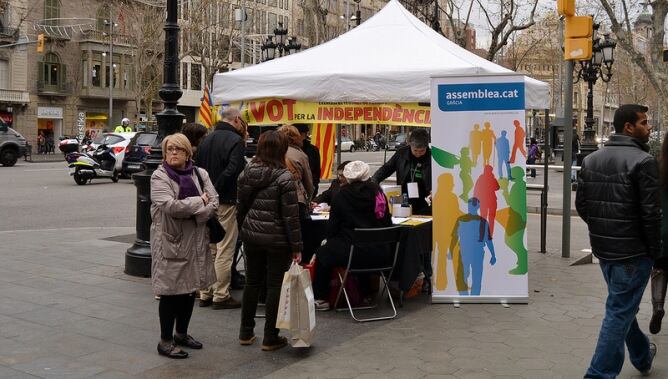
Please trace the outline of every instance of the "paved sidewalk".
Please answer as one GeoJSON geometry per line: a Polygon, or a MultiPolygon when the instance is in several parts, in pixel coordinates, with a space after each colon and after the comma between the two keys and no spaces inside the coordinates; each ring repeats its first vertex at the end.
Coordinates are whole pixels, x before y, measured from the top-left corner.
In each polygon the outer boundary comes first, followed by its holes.
{"type": "MultiPolygon", "coordinates": [[[[35,231],[1,232],[0,269],[0,378],[132,378],[252,378],[266,376],[274,378],[298,377],[311,378],[573,378],[582,377],[591,357],[604,310],[605,288],[598,267],[594,265],[569,267],[570,260],[559,258],[561,217],[549,216],[548,255],[538,254],[538,216],[530,214],[529,231],[530,261],[530,301],[528,305],[513,305],[507,309],[499,305],[463,305],[458,309],[446,304],[430,305],[426,296],[410,299],[394,321],[360,324],[353,322],[346,313],[319,312],[315,346],[306,350],[286,348],[273,353],[260,352],[259,345],[243,347],[237,344],[240,311],[195,308],[190,333],[204,342],[205,348],[184,361],[173,361],[159,356],[155,350],[159,335],[157,308],[148,279],[128,277],[123,272],[125,249],[135,228],[125,227],[57,229],[35,231]]],[[[668,341],[662,334],[652,339],[658,344],[658,359],[654,377],[668,377],[668,341]]],[[[572,251],[577,252],[588,246],[584,224],[574,217],[572,251]]],[[[639,315],[642,328],[646,330],[650,309],[647,293],[639,315]]],[[[621,378],[632,378],[639,374],[627,362],[621,378]]],[[[256,332],[261,333],[263,322],[259,320],[256,332]]]]}

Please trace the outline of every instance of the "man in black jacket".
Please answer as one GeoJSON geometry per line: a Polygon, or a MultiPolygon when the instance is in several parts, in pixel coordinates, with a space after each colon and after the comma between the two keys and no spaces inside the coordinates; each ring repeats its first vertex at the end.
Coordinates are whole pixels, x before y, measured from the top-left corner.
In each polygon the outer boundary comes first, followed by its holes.
{"type": "Polygon", "coordinates": [[[585,378],[614,378],[620,373],[624,360],[625,342],[629,352],[631,364],[644,374],[649,374],[656,351],[656,347],[639,328],[636,317],[642,297],[650,275],[654,257],[661,251],[661,238],[660,233],[662,218],[659,195],[658,163],[649,153],[648,143],[651,128],[648,124],[646,106],[627,104],[619,107],[614,116],[615,132],[603,148],[587,156],[581,166],[576,197],[576,207],[580,216],[588,225],[592,252],[600,261],[600,266],[608,288],[606,311],[595,352],[585,378]]]}
{"type": "Polygon", "coordinates": [[[431,194],[431,151],[429,147],[429,135],[427,131],[421,127],[411,132],[407,142],[407,146],[399,148],[393,156],[373,174],[372,180],[379,184],[393,173],[396,173],[396,183],[402,187],[402,194],[409,194],[409,202],[412,206],[414,214],[427,215],[431,215],[431,208],[424,198],[431,194]],[[417,191],[409,190],[409,187],[417,187],[417,191]]]}
{"type": "Polygon", "coordinates": [[[215,130],[206,137],[199,146],[195,160],[200,167],[206,169],[219,196],[218,218],[226,233],[224,238],[212,252],[215,256],[215,268],[217,280],[209,289],[201,292],[199,304],[202,308],[211,305],[215,309],[223,309],[240,308],[241,304],[230,295],[231,271],[238,234],[236,215],[237,185],[237,178],[244,168],[246,163],[245,156],[244,126],[240,111],[233,108],[226,108],[221,114],[221,120],[216,126],[215,130]]]}
{"type": "Polygon", "coordinates": [[[302,151],[307,155],[309,162],[309,166],[311,171],[314,189],[314,193],[311,195],[311,199],[317,195],[319,188],[318,189],[321,173],[321,159],[319,151],[316,146],[312,145],[308,135],[310,130],[309,125],[307,124],[294,124],[300,133],[303,139],[302,151]]]}

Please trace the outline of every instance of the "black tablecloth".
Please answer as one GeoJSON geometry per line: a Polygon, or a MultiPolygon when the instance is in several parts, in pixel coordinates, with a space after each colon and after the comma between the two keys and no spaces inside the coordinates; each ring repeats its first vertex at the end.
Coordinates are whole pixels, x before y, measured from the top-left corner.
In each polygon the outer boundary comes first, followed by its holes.
{"type": "MultiPolygon", "coordinates": [[[[408,225],[401,225],[402,229],[400,245],[397,261],[392,280],[397,281],[401,291],[408,291],[412,286],[420,272],[425,272],[427,278],[431,276],[432,227],[432,222],[430,221],[416,226],[408,225]]],[[[325,237],[327,224],[328,220],[312,220],[304,222],[303,227],[302,234],[304,242],[304,250],[302,254],[302,262],[308,262],[321,244],[325,237]]]]}

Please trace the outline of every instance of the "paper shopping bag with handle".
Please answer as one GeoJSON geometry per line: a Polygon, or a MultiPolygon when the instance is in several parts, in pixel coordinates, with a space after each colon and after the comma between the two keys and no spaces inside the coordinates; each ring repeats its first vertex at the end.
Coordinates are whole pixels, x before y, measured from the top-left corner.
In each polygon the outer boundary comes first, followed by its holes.
{"type": "Polygon", "coordinates": [[[292,302],[292,297],[296,281],[292,279],[299,276],[299,268],[297,264],[293,262],[289,270],[284,275],[283,282],[281,288],[277,318],[276,323],[276,328],[291,330],[293,325],[292,310],[293,305],[292,302]]]}
{"type": "Polygon", "coordinates": [[[308,270],[304,270],[297,265],[299,273],[295,279],[292,295],[291,321],[292,319],[291,337],[290,342],[293,347],[310,347],[314,338],[316,321],[315,318],[315,311],[314,296],[312,287],[310,274],[308,270]]]}

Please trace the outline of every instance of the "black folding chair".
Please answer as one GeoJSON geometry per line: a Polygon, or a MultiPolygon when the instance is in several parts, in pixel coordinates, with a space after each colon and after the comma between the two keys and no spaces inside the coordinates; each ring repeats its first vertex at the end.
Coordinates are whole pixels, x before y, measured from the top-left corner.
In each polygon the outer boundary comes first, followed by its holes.
{"type": "MultiPolygon", "coordinates": [[[[345,271],[342,277],[339,273],[340,288],[333,306],[336,307],[342,294],[344,295],[351,317],[358,322],[374,321],[392,319],[396,317],[397,313],[394,303],[389,291],[388,282],[392,275],[396,262],[399,249],[401,226],[392,226],[381,228],[355,228],[353,236],[353,241],[350,249],[348,263],[345,271]],[[366,306],[353,307],[350,301],[349,296],[345,288],[346,281],[350,274],[355,274],[357,273],[379,273],[383,283],[383,288],[379,293],[374,304],[366,306]],[[387,265],[375,267],[358,268],[352,267],[353,257],[358,254],[364,254],[366,249],[370,247],[388,247],[392,249],[391,265],[387,265]],[[392,315],[376,317],[358,318],[355,313],[355,310],[360,310],[376,308],[379,304],[386,291],[388,299],[393,312],[392,315]],[[385,273],[390,273],[386,276],[385,277],[385,273]]],[[[346,308],[336,308],[336,311],[342,311],[346,308]]],[[[380,264],[386,264],[389,262],[383,262],[380,264]]]]}

